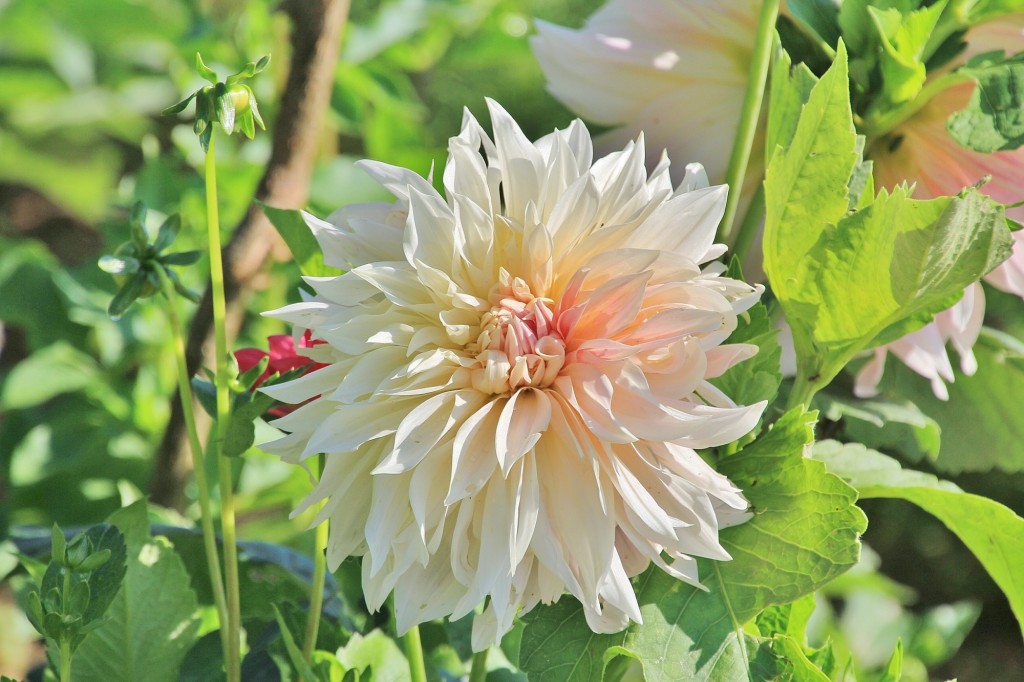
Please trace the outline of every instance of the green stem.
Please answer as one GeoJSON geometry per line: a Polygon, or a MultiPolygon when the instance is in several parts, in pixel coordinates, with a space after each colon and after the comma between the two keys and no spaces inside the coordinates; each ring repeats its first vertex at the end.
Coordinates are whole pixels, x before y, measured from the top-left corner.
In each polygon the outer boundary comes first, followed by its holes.
{"type": "Polygon", "coordinates": [[[789,410],[801,404],[805,410],[809,407],[814,396],[821,390],[829,385],[852,357],[851,353],[822,366],[810,369],[800,366],[799,361],[792,391],[789,396],[786,409],[789,410]]]}
{"type": "MultiPolygon", "coordinates": [[[[70,638],[66,635],[61,635],[59,644],[60,652],[60,676],[61,682],[71,682],[72,647],[70,638]]],[[[62,569],[63,577],[63,590],[61,594],[62,608],[62,612],[66,614],[69,610],[69,606],[72,578],[72,570],[65,565],[62,569]]]]}
{"type": "Polygon", "coordinates": [[[71,664],[72,660],[71,643],[70,639],[65,636],[60,638],[60,678],[61,682],[71,682],[71,664]]]}
{"type": "Polygon", "coordinates": [[[726,177],[729,193],[725,212],[719,232],[719,239],[731,245],[731,234],[742,191],[743,183],[754,140],[770,64],[775,27],[781,0],[765,0],[761,8],[743,105],[726,177]]]}
{"type": "MultiPolygon", "coordinates": [[[[209,252],[216,363],[215,377],[217,418],[215,423],[216,439],[214,447],[208,447],[209,452],[219,452],[225,439],[230,410],[226,321],[226,303],[218,205],[215,153],[215,132],[210,139],[205,160],[208,246],[209,252]]],[[[228,642],[225,661],[228,682],[240,682],[240,612],[233,481],[230,459],[218,455],[218,464],[221,504],[221,513],[226,591],[228,642]]]]}
{"type": "Polygon", "coordinates": [[[469,682],[485,682],[487,671],[487,661],[489,653],[489,648],[482,651],[474,653],[472,660],[472,665],[469,678],[469,682]]]}
{"type": "MultiPolygon", "coordinates": [[[[240,613],[239,580],[236,538],[236,531],[231,458],[219,456],[218,461],[219,482],[221,494],[221,517],[226,584],[228,619],[228,638],[227,677],[229,682],[241,682],[240,669],[240,613]]],[[[218,427],[218,440],[223,443],[224,437],[223,430],[218,427]]],[[[223,417],[218,417],[219,425],[223,417]]]]}
{"type": "MultiPolygon", "coordinates": [[[[317,526],[315,533],[314,564],[309,609],[303,646],[303,655],[307,663],[312,664],[312,654],[316,645],[323,601],[326,570],[326,550],[329,534],[329,521],[325,520],[317,526]]],[[[319,454],[320,472],[322,476],[324,456],[319,454]]]]}
{"type": "Polygon", "coordinates": [[[227,631],[224,626],[227,622],[227,608],[223,581],[217,549],[210,495],[204,456],[198,433],[193,406],[193,399],[189,378],[182,324],[174,303],[175,295],[172,283],[162,267],[158,267],[157,272],[160,278],[161,288],[172,333],[177,372],[178,391],[192,457],[192,465],[198,492],[204,549],[215,603],[221,626],[220,630],[225,656],[228,648],[227,631]]]}
{"type": "Polygon", "coordinates": [[[405,635],[403,639],[406,653],[410,668],[411,682],[426,682],[427,678],[420,634],[418,626],[413,626],[405,635]]]}
{"type": "Polygon", "coordinates": [[[876,139],[888,133],[912,117],[941,92],[960,83],[971,81],[971,77],[964,74],[950,73],[931,80],[925,85],[915,98],[901,106],[884,112],[880,114],[867,113],[859,131],[870,139],[876,139]]]}
{"type": "Polygon", "coordinates": [[[799,405],[807,406],[813,396],[813,393],[806,369],[798,365],[792,388],[787,401],[786,408],[786,412],[799,405]]]}

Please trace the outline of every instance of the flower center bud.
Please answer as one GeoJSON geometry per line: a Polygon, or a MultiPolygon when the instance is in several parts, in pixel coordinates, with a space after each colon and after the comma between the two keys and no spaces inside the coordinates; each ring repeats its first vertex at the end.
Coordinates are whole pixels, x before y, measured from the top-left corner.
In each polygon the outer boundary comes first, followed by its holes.
{"type": "Polygon", "coordinates": [[[479,366],[473,370],[473,387],[483,392],[493,394],[508,393],[527,386],[542,388],[549,386],[555,379],[565,362],[565,344],[554,325],[554,315],[550,306],[551,300],[534,296],[525,281],[502,270],[499,283],[494,286],[488,297],[493,307],[481,317],[480,333],[475,343],[470,343],[469,350],[475,351],[479,366]]]}

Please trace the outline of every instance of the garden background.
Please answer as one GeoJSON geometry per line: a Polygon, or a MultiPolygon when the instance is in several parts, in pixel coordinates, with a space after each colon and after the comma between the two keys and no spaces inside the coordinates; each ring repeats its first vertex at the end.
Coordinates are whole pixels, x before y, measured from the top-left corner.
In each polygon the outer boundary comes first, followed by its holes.
{"type": "MultiPolygon", "coordinates": [[[[195,499],[174,413],[174,365],[166,321],[156,306],[139,305],[117,322],[105,313],[117,285],[95,262],[126,239],[129,208],[139,200],[157,212],[182,214],[181,248],[202,248],[204,218],[202,156],[188,122],[159,113],[199,83],[193,67],[195,52],[228,72],[268,51],[275,58],[253,85],[269,132],[250,142],[236,135],[219,146],[222,222],[226,242],[241,224],[247,232],[229,263],[242,288],[232,307],[241,346],[261,346],[268,334],[286,333],[282,323],[257,316],[295,299],[300,273],[253,203],[254,198],[323,215],[344,204],[384,199],[386,193],[352,165],[367,157],[426,173],[443,160],[448,137],[457,133],[464,105],[485,121],[485,96],[502,102],[532,140],[575,117],[546,91],[544,78],[528,44],[534,17],[576,27],[602,3],[592,0],[356,0],[342,29],[339,14],[326,29],[312,21],[326,4],[318,0],[273,2],[233,0],[0,0],[0,537],[28,537],[34,528],[87,526],[141,496],[165,507],[156,520],[175,526],[195,499]],[[319,35],[333,31],[341,53],[310,51],[319,35]],[[326,83],[300,82],[289,70],[297,62],[326,83]]],[[[872,666],[886,662],[897,635],[934,678],[1011,679],[1024,665],[1019,631],[1004,597],[970,553],[938,521],[903,501],[869,500],[865,555],[885,572],[862,567],[829,586],[837,609],[831,627],[863,638],[847,644],[872,666]]],[[[924,380],[890,363],[883,394],[915,401],[920,408],[901,429],[880,433],[872,421],[889,417],[844,404],[842,385],[818,401],[825,417],[818,436],[849,428],[878,449],[910,441],[913,464],[1024,513],[1024,420],[1016,416],[1024,399],[1024,357],[983,339],[976,349],[981,367],[974,377],[957,376],[949,404],[935,400],[924,380]]],[[[255,449],[237,461],[240,538],[296,550],[264,556],[253,546],[243,601],[250,619],[273,621],[265,601],[291,579],[289,562],[313,550],[306,517],[288,518],[309,487],[305,473],[255,449]]],[[[0,672],[20,676],[42,653],[6,586],[0,593],[0,672]]],[[[1024,338],[1018,300],[988,287],[989,314],[1003,330],[1024,338]]],[[[187,285],[202,291],[205,261],[182,275],[187,285]]],[[[14,555],[0,551],[0,575],[16,570],[14,555]]],[[[269,427],[257,426],[257,441],[273,436],[269,427]]]]}

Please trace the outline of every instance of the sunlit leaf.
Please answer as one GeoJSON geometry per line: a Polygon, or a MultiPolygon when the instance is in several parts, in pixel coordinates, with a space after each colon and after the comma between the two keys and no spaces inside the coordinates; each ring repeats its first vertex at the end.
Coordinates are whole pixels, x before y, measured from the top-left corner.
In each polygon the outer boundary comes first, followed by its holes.
{"type": "Polygon", "coordinates": [[[300,211],[276,208],[260,203],[263,210],[291,251],[294,259],[300,270],[306,276],[322,276],[338,273],[335,269],[329,268],[324,264],[323,255],[319,245],[310,228],[304,219],[300,211]]]}
{"type": "Polygon", "coordinates": [[[974,57],[956,72],[974,79],[977,84],[965,109],[951,115],[947,123],[948,132],[962,145],[979,152],[987,152],[1015,150],[1024,143],[1024,52],[1007,58],[1002,52],[993,52],[974,57]]]}
{"type": "Polygon", "coordinates": [[[964,492],[952,483],[942,481],[929,474],[903,469],[896,460],[857,444],[843,444],[833,441],[823,441],[814,445],[813,456],[825,463],[828,469],[854,486],[863,498],[897,498],[912,502],[940,520],[964,542],[1004,592],[1024,634],[1024,574],[1019,569],[1024,563],[1024,519],[994,500],[964,492]]]}
{"type": "Polygon", "coordinates": [[[109,620],[90,634],[83,643],[74,660],[75,679],[85,681],[137,680],[141,679],[172,682],[178,679],[177,669],[195,640],[199,625],[196,598],[181,560],[166,539],[150,537],[145,500],[140,501],[114,513],[109,520],[123,532],[128,546],[128,564],[123,586],[111,604],[106,614],[109,620]]]}

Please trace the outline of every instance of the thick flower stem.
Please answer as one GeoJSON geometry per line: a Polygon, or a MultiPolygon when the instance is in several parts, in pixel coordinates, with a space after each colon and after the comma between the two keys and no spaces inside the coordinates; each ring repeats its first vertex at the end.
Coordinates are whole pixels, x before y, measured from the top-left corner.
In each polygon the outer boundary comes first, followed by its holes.
{"type": "Polygon", "coordinates": [[[798,361],[794,383],[788,399],[786,409],[791,409],[799,405],[807,410],[816,394],[831,383],[831,382],[852,357],[852,353],[838,358],[827,364],[810,369],[805,367],[798,361]]]}
{"type": "Polygon", "coordinates": [[[197,428],[193,406],[193,401],[185,352],[185,345],[182,324],[174,303],[174,287],[163,268],[157,268],[167,315],[171,328],[177,371],[178,391],[192,456],[192,466],[196,483],[200,508],[200,520],[207,565],[216,608],[222,626],[220,631],[225,654],[228,648],[227,631],[223,626],[227,621],[227,608],[223,580],[217,548],[204,455],[197,428]]]}
{"type": "Polygon", "coordinates": [[[482,651],[474,653],[472,660],[472,665],[469,678],[469,682],[485,682],[487,671],[487,661],[489,652],[489,648],[482,651]]]}
{"type": "Polygon", "coordinates": [[[403,637],[406,655],[410,668],[411,682],[426,682],[427,678],[420,634],[418,626],[413,626],[403,637]]]}
{"type": "MultiPolygon", "coordinates": [[[[325,520],[318,525],[315,532],[314,564],[311,586],[310,602],[302,651],[306,662],[312,664],[312,654],[315,648],[319,627],[323,601],[326,570],[326,550],[329,534],[329,521],[325,520]]],[[[323,454],[319,458],[321,476],[323,469],[323,454]]]]}
{"type": "Polygon", "coordinates": [[[724,216],[719,231],[719,239],[731,246],[734,242],[733,225],[738,208],[745,175],[756,131],[770,64],[774,33],[781,0],[767,0],[762,4],[741,115],[726,177],[729,193],[724,216]]]}
{"type": "MultiPolygon", "coordinates": [[[[208,451],[220,453],[225,437],[230,414],[225,292],[217,191],[215,151],[216,133],[210,139],[205,160],[205,170],[208,242],[215,337],[215,377],[217,417],[215,424],[215,447],[208,447],[208,451]]],[[[221,625],[227,628],[227,646],[225,665],[228,682],[240,682],[240,608],[232,469],[230,459],[218,455],[224,561],[226,585],[227,621],[221,625]]]]}
{"type": "Polygon", "coordinates": [[[62,637],[60,643],[60,678],[61,682],[71,682],[71,663],[72,659],[71,650],[71,642],[69,637],[62,637]]]}

